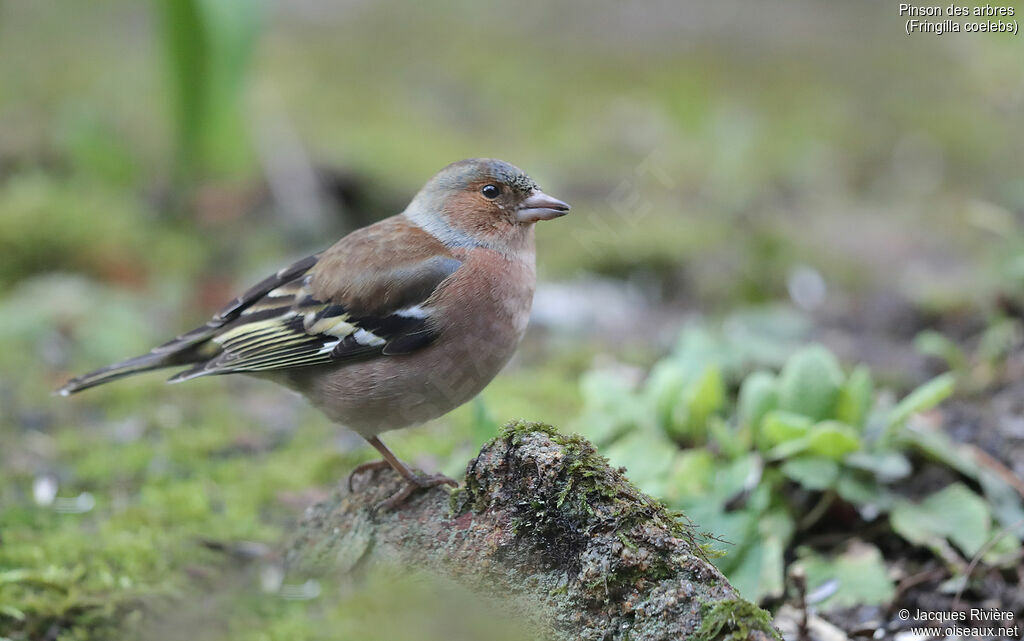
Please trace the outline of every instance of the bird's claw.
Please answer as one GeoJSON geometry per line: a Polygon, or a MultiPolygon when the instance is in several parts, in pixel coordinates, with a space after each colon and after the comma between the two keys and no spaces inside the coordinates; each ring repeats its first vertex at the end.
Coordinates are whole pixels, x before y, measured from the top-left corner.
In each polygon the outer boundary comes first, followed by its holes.
{"type": "Polygon", "coordinates": [[[389,511],[405,502],[416,490],[427,489],[441,485],[448,485],[454,488],[459,486],[458,482],[442,474],[436,474],[434,475],[416,475],[406,481],[400,490],[387,499],[378,504],[374,509],[374,512],[389,511]]]}
{"type": "MultiPolygon", "coordinates": [[[[459,486],[457,481],[442,474],[432,475],[413,475],[409,477],[404,477],[404,484],[396,493],[376,506],[373,511],[389,511],[406,501],[416,490],[431,488],[440,485],[448,485],[454,488],[459,486]]],[[[350,494],[354,492],[354,481],[355,477],[367,471],[393,467],[388,461],[382,459],[363,463],[359,465],[351,471],[347,479],[347,486],[350,494]]]]}
{"type": "Polygon", "coordinates": [[[389,468],[392,466],[385,460],[381,459],[363,463],[354,468],[350,473],[347,479],[347,485],[349,493],[353,493],[354,489],[353,483],[356,476],[370,470],[374,470],[384,468],[389,468]]]}

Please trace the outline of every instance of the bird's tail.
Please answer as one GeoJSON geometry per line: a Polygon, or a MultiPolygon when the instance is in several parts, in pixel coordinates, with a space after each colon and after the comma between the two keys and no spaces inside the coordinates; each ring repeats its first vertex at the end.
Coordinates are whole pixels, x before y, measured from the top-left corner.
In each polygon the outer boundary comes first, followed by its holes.
{"type": "Polygon", "coordinates": [[[167,353],[148,353],[143,355],[122,361],[74,378],[57,390],[58,395],[65,396],[96,386],[122,378],[144,372],[180,364],[167,353]]]}

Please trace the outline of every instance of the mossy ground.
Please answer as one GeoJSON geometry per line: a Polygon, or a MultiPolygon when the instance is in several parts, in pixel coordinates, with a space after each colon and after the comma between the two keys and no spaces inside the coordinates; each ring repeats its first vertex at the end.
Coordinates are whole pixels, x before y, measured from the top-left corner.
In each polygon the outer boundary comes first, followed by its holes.
{"type": "MultiPolygon", "coordinates": [[[[229,555],[207,549],[202,542],[262,542],[273,547],[292,528],[304,506],[340,481],[355,464],[373,456],[355,437],[347,436],[297,399],[260,382],[222,380],[166,389],[150,379],[67,401],[37,416],[27,416],[24,401],[15,408],[3,439],[0,532],[0,628],[9,639],[38,639],[49,630],[62,630],[71,638],[105,638],[113,626],[132,621],[170,601],[187,611],[202,602],[202,592],[225,586],[221,579],[245,572],[229,555]],[[33,483],[53,473],[58,481],[57,503],[37,506],[32,495],[33,483]],[[54,509],[86,493],[96,505],[84,514],[63,514],[54,509]]],[[[400,455],[429,469],[439,466],[455,476],[481,431],[467,407],[445,422],[387,439],[400,455]]],[[[250,567],[249,579],[238,591],[224,606],[249,620],[255,615],[245,608],[258,605],[254,626],[304,609],[255,589],[250,567]]],[[[46,399],[46,389],[31,381],[17,387],[46,399]]]]}

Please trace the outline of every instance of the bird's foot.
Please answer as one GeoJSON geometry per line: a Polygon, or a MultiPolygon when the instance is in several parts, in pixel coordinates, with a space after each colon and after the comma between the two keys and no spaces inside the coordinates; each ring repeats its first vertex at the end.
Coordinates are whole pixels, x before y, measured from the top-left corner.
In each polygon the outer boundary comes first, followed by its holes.
{"type": "Polygon", "coordinates": [[[400,490],[387,499],[383,501],[376,506],[375,511],[389,511],[402,504],[417,490],[426,489],[442,485],[448,485],[452,487],[458,487],[458,482],[442,474],[437,474],[433,475],[414,475],[408,479],[400,490]]]}
{"type": "Polygon", "coordinates": [[[381,459],[380,460],[370,461],[359,465],[352,470],[347,479],[347,485],[349,493],[353,493],[354,489],[353,484],[355,477],[367,471],[380,469],[383,468],[391,468],[390,462],[381,459]]]}

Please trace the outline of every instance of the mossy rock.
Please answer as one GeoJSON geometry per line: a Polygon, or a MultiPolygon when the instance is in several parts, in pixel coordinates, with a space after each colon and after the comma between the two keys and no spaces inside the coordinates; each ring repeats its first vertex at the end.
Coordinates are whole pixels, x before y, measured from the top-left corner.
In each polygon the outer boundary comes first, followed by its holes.
{"type": "Polygon", "coordinates": [[[743,600],[705,557],[690,524],[635,487],[582,437],[565,435],[545,424],[519,422],[508,425],[468,464],[464,487],[450,494],[439,487],[419,494],[393,512],[377,512],[375,506],[399,487],[398,476],[385,469],[364,480],[354,495],[341,491],[311,510],[288,555],[290,572],[298,574],[351,571],[373,561],[438,573],[499,599],[555,639],[618,640],[778,638],[767,613],[743,600]]]}

